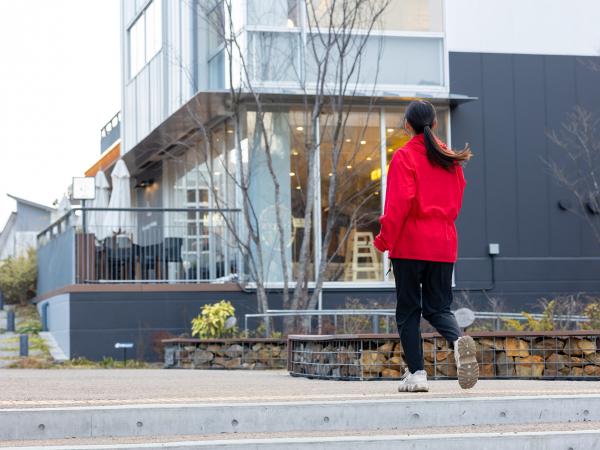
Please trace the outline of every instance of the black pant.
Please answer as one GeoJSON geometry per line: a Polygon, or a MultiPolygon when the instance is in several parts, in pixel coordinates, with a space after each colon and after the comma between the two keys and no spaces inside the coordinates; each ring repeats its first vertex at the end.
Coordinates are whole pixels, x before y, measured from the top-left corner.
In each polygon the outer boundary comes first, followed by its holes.
{"type": "Polygon", "coordinates": [[[392,263],[396,286],[397,303],[396,308],[396,321],[407,365],[411,373],[424,368],[422,343],[420,327],[421,315],[451,344],[461,335],[460,329],[450,307],[453,299],[452,290],[452,278],[453,264],[449,263],[402,259],[392,259],[392,263]]]}

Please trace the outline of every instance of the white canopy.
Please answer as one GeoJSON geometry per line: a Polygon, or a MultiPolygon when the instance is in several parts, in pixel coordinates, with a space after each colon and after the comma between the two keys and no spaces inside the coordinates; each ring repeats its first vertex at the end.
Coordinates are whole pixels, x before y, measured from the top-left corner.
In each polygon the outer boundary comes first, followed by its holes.
{"type": "MultiPolygon", "coordinates": [[[[85,205],[90,208],[107,208],[109,204],[109,191],[110,187],[105,174],[101,169],[95,174],[95,199],[85,205]]],[[[101,240],[105,238],[109,234],[110,230],[106,231],[103,220],[106,213],[105,211],[90,211],[86,213],[86,231],[95,235],[96,239],[101,240]]]]}
{"type": "MultiPolygon", "coordinates": [[[[124,161],[121,158],[116,164],[111,174],[112,184],[112,192],[108,206],[110,208],[122,208],[127,209],[132,207],[131,199],[130,178],[129,172],[124,161]]],[[[137,233],[137,219],[135,215],[132,211],[108,211],[105,215],[103,223],[105,232],[108,236],[115,234],[128,234],[135,242],[135,237],[137,233]]]]}

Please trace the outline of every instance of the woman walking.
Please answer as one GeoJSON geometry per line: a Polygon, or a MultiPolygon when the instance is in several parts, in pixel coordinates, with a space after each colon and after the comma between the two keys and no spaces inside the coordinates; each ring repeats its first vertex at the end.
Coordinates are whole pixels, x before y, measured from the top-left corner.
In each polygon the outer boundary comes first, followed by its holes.
{"type": "Polygon", "coordinates": [[[467,389],[474,386],[478,378],[475,343],[471,337],[463,335],[450,308],[452,301],[452,279],[453,267],[457,257],[457,237],[455,222],[461,207],[463,192],[466,184],[461,164],[473,155],[467,146],[463,151],[454,151],[446,147],[434,133],[437,123],[435,110],[432,104],[426,101],[413,101],[407,107],[404,126],[413,138],[402,148],[397,150],[389,166],[384,213],[380,218],[381,230],[373,243],[380,252],[388,251],[395,279],[397,300],[396,313],[396,322],[408,368],[399,387],[399,391],[421,392],[428,391],[427,375],[424,368],[420,323],[422,315],[453,346],[459,383],[462,388],[467,389]]]}

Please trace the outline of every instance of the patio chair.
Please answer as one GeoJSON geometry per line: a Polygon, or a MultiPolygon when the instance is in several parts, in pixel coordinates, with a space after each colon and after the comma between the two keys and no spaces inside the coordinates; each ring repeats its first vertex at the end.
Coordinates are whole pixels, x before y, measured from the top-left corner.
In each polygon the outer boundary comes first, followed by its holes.
{"type": "Polygon", "coordinates": [[[130,237],[126,235],[115,235],[104,240],[104,246],[107,269],[108,279],[113,280],[133,280],[135,272],[135,256],[134,245],[130,237]]]}

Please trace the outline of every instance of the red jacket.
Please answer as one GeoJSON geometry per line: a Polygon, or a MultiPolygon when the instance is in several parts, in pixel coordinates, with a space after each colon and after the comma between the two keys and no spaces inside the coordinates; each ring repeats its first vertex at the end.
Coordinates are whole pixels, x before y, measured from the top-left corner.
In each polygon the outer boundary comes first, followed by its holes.
{"type": "Polygon", "coordinates": [[[396,258],[446,262],[455,262],[457,258],[457,236],[455,222],[461,208],[464,189],[466,184],[461,166],[457,164],[451,171],[431,164],[427,158],[423,133],[415,136],[402,148],[396,151],[390,164],[388,172],[384,213],[380,219],[381,231],[374,241],[374,246],[382,252],[388,250],[390,258],[396,258]]]}

